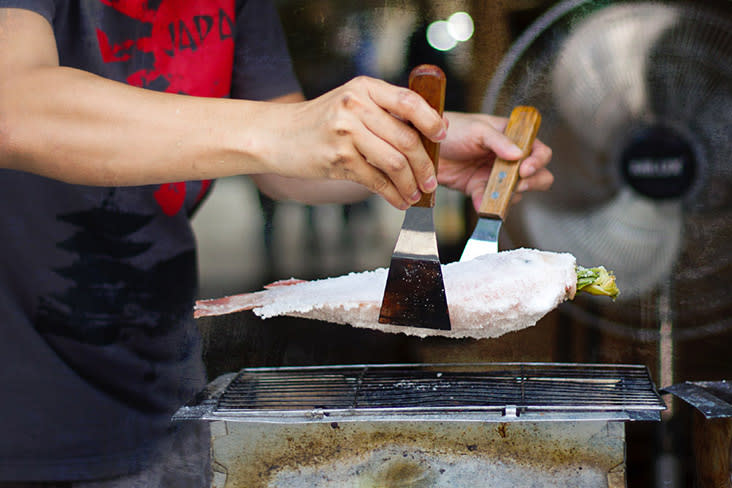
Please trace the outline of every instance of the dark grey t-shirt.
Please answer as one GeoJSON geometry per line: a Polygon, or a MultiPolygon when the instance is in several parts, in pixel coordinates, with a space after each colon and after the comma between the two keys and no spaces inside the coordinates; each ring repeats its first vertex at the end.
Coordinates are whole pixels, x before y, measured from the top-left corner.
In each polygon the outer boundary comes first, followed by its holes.
{"type": "MultiPolygon", "coordinates": [[[[119,474],[141,468],[168,427],[171,413],[205,384],[198,333],[192,318],[192,306],[197,286],[195,244],[188,220],[207,192],[211,182],[185,182],[138,187],[108,188],[71,185],[21,172],[0,170],[0,340],[0,480],[52,480],[96,478],[119,474]]],[[[19,7],[37,11],[53,25],[61,64],[148,89],[202,96],[268,99],[298,90],[276,12],[266,0],[0,0],[0,7],[19,7]]]]}

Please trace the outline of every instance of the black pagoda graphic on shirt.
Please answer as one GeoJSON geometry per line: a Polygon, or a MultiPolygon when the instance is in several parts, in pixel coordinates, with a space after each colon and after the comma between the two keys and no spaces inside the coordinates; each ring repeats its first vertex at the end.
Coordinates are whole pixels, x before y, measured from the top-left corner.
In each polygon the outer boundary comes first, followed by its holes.
{"type": "Polygon", "coordinates": [[[158,387],[158,381],[162,374],[161,365],[178,365],[190,352],[195,337],[184,323],[191,319],[196,280],[196,258],[194,250],[185,251],[147,268],[134,264],[145,259],[137,259],[152,248],[154,242],[141,242],[133,236],[147,225],[156,225],[154,220],[168,217],[140,214],[121,210],[112,203],[116,190],[112,188],[104,203],[88,210],[58,215],[58,219],[73,226],[77,231],[56,246],[76,256],[70,265],[56,269],[56,273],[70,283],[67,289],[40,299],[36,320],[36,328],[50,346],[66,364],[99,389],[140,410],[163,411],[175,402],[167,397],[178,395],[177,391],[158,387]]]}
{"type": "Polygon", "coordinates": [[[62,292],[41,298],[36,323],[40,332],[68,338],[83,343],[101,345],[117,342],[124,328],[145,328],[149,335],[163,334],[180,318],[180,314],[190,312],[190,298],[167,290],[185,290],[186,280],[187,270],[195,256],[193,251],[183,253],[148,269],[143,269],[132,264],[132,259],[149,250],[154,243],[135,241],[131,236],[152,222],[156,215],[144,215],[119,210],[110,203],[115,190],[111,189],[106,201],[100,206],[83,211],[59,215],[58,219],[79,229],[69,238],[56,246],[77,256],[69,266],[54,271],[72,284],[62,292]],[[165,315],[175,309],[179,310],[175,317],[165,315]]]}

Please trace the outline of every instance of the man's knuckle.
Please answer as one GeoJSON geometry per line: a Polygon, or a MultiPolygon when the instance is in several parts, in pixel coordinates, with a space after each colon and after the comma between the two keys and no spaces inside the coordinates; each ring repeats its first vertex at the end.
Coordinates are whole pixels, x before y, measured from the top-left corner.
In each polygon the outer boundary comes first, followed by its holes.
{"type": "Polygon", "coordinates": [[[379,175],[372,179],[370,184],[371,190],[377,193],[384,193],[389,186],[389,181],[386,177],[379,175]]]}
{"type": "Polygon", "coordinates": [[[336,150],[332,155],[329,161],[329,165],[332,170],[339,171],[343,171],[351,165],[353,161],[353,154],[346,149],[341,148],[336,150]]]}
{"type": "Polygon", "coordinates": [[[351,135],[351,131],[350,127],[344,124],[335,124],[332,129],[332,133],[339,139],[347,138],[351,135]]]}
{"type": "Polygon", "coordinates": [[[365,85],[369,82],[369,77],[364,75],[361,75],[354,77],[350,83],[351,84],[359,87],[363,87],[365,85]]]}
{"type": "Polygon", "coordinates": [[[407,114],[411,114],[415,112],[422,99],[418,94],[410,90],[406,89],[401,89],[397,95],[397,103],[400,108],[403,112],[407,114]]]}
{"type": "Polygon", "coordinates": [[[421,140],[419,135],[414,129],[406,128],[398,133],[398,146],[406,150],[415,150],[421,144],[421,140]]]}
{"type": "Polygon", "coordinates": [[[356,92],[352,90],[347,90],[340,94],[339,99],[339,105],[343,108],[347,110],[353,110],[362,105],[356,92]]]}
{"type": "Polygon", "coordinates": [[[385,165],[388,172],[400,172],[404,170],[408,167],[408,162],[405,156],[401,154],[395,154],[385,159],[385,165]]]}
{"type": "Polygon", "coordinates": [[[329,130],[337,139],[343,139],[348,137],[352,134],[353,130],[352,126],[348,119],[344,117],[335,117],[330,121],[330,125],[329,130]]]}

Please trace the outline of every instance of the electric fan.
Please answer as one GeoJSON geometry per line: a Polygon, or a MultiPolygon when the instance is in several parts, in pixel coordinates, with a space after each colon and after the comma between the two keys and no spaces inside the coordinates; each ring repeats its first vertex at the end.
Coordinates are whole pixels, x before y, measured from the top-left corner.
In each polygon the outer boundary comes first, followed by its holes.
{"type": "Polygon", "coordinates": [[[486,92],[483,109],[487,113],[508,114],[514,105],[534,105],[544,116],[539,137],[554,149],[551,168],[557,179],[549,193],[528,194],[509,212],[503,247],[525,246],[573,253],[584,266],[604,265],[615,272],[621,294],[615,303],[581,296],[563,308],[575,317],[614,332],[655,342],[663,332],[653,324],[673,324],[673,340],[720,334],[732,330],[732,66],[732,1],[604,1],[570,0],[555,4],[518,38],[500,64],[486,92]]]}

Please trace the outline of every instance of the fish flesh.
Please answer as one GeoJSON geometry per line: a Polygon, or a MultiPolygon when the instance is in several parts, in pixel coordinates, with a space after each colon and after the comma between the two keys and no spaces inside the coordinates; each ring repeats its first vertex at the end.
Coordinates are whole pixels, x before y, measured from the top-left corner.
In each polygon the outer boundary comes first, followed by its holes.
{"type": "Polygon", "coordinates": [[[522,248],[478,257],[472,260],[442,265],[445,288],[452,327],[450,331],[380,324],[378,318],[388,272],[386,268],[351,273],[342,276],[311,281],[293,279],[276,282],[257,292],[199,301],[195,304],[194,317],[213,316],[248,310],[263,319],[282,315],[307,318],[394,333],[401,333],[423,337],[436,335],[457,338],[489,338],[532,326],[541,318],[564,301],[575,297],[577,281],[575,256],[569,254],[522,248]]]}

